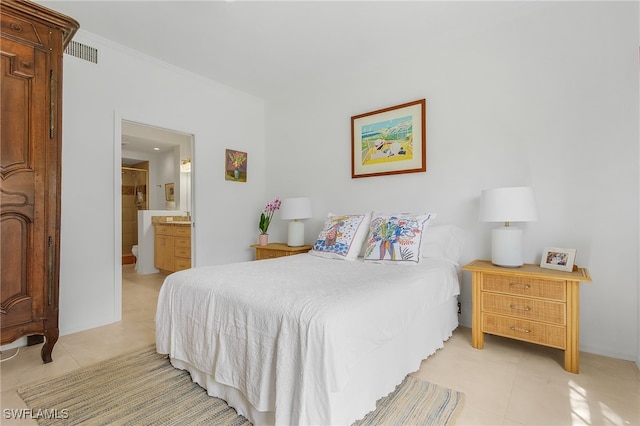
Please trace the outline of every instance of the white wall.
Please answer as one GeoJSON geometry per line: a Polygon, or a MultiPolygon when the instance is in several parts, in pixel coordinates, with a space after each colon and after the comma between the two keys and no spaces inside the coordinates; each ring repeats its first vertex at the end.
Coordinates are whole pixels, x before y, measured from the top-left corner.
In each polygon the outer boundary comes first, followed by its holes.
{"type": "Polygon", "coordinates": [[[157,184],[152,190],[159,196],[155,198],[159,201],[157,209],[167,209],[174,208],[179,210],[181,206],[181,191],[179,165],[180,158],[179,153],[180,147],[176,145],[171,152],[167,152],[162,156],[158,158],[156,174],[157,184]],[[174,183],[174,201],[170,202],[166,200],[165,185],[168,183],[174,183]]]}
{"type": "Polygon", "coordinates": [[[60,330],[62,335],[118,321],[121,315],[120,258],[120,187],[115,183],[120,174],[120,121],[124,119],[174,130],[194,135],[194,182],[195,262],[197,266],[250,259],[253,253],[249,247],[256,239],[256,217],[264,202],[264,154],[264,102],[259,99],[162,63],[80,30],[73,40],[98,48],[99,64],[94,64],[68,55],[64,56],[63,148],[60,297],[60,330]],[[249,175],[247,183],[224,181],[225,147],[249,152],[249,175]]]}
{"type": "MultiPolygon", "coordinates": [[[[525,224],[525,261],[538,264],[544,246],[577,248],[576,264],[589,268],[594,283],[581,285],[581,350],[632,360],[638,359],[638,203],[639,199],[638,68],[638,3],[553,2],[529,8],[534,2],[520,2],[523,12],[519,19],[473,33],[450,23],[451,36],[428,40],[418,25],[413,32],[421,48],[403,64],[381,60],[357,70],[346,70],[332,82],[302,89],[294,96],[267,103],[267,195],[312,197],[314,217],[306,222],[306,240],[313,243],[326,212],[349,213],[374,210],[438,212],[438,223],[455,223],[466,230],[467,241],[462,261],[490,257],[490,224],[477,222],[478,197],[482,189],[504,186],[532,185],[536,191],[539,221],[525,224]],[[422,98],[427,98],[427,173],[356,179],[350,177],[350,116],[422,98]]],[[[462,323],[470,326],[470,275],[464,273],[462,323]]],[[[272,239],[285,239],[286,227],[283,221],[273,220],[272,239]]],[[[415,4],[417,14],[428,14],[429,2],[415,4]]],[[[500,2],[491,5],[499,12],[500,2]]]]}

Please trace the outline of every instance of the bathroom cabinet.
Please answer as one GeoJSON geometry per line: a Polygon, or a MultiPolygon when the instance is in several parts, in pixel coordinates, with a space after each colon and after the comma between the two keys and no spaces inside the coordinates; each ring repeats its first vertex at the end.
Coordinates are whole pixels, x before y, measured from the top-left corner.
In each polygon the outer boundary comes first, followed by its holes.
{"type": "Polygon", "coordinates": [[[159,269],[166,272],[173,272],[191,268],[191,232],[190,223],[174,222],[168,222],[164,223],[154,223],[154,266],[159,269]]]}
{"type": "Polygon", "coordinates": [[[31,2],[19,0],[3,0],[0,4],[1,36],[0,48],[2,65],[0,143],[0,245],[0,326],[1,344],[7,344],[29,335],[28,343],[45,342],[40,352],[44,364],[52,361],[51,353],[59,335],[58,322],[61,170],[62,76],[63,50],[79,27],[75,20],[31,2]]]}

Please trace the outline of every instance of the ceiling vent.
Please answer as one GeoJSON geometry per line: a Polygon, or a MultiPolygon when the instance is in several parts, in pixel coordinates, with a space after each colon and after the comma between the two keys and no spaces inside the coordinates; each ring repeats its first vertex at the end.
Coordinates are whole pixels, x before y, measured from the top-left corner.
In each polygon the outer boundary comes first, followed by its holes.
{"type": "Polygon", "coordinates": [[[68,45],[64,51],[64,53],[96,64],[98,63],[98,50],[92,47],[75,41],[71,41],[68,45]]]}

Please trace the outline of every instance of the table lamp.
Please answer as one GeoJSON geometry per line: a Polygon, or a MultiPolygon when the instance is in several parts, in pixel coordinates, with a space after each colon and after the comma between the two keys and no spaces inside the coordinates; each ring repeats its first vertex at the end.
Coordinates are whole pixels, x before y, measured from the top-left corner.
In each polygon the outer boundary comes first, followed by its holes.
{"type": "Polygon", "coordinates": [[[281,219],[286,220],[291,220],[288,226],[288,239],[287,246],[296,247],[304,245],[304,223],[300,221],[300,220],[312,217],[310,199],[305,197],[301,197],[299,198],[286,198],[282,200],[280,211],[281,219]]]}
{"type": "Polygon", "coordinates": [[[480,199],[479,220],[486,222],[504,222],[504,226],[492,230],[491,260],[494,265],[505,267],[518,267],[523,265],[523,248],[522,229],[510,226],[510,222],[520,222],[537,221],[537,216],[533,191],[532,187],[509,187],[492,189],[482,191],[480,199]]]}

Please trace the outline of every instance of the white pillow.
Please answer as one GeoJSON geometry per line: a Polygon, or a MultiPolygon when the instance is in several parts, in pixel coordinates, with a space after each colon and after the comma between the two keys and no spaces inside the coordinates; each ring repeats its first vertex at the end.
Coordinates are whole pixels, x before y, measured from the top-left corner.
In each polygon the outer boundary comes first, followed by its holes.
{"type": "Polygon", "coordinates": [[[324,225],[312,249],[309,253],[316,256],[334,259],[345,260],[355,260],[358,256],[364,240],[367,235],[371,218],[371,214],[347,215],[340,216],[329,213],[324,225]]]}
{"type": "Polygon", "coordinates": [[[368,235],[365,242],[366,246],[364,257],[364,261],[380,263],[405,264],[417,264],[421,259],[422,241],[429,223],[436,215],[427,213],[421,214],[396,213],[392,214],[384,214],[373,212],[368,235]]]}
{"type": "Polygon", "coordinates": [[[422,258],[432,258],[445,259],[457,265],[462,253],[464,242],[464,233],[462,229],[454,225],[448,224],[443,225],[431,225],[424,234],[422,242],[422,258]]]}

